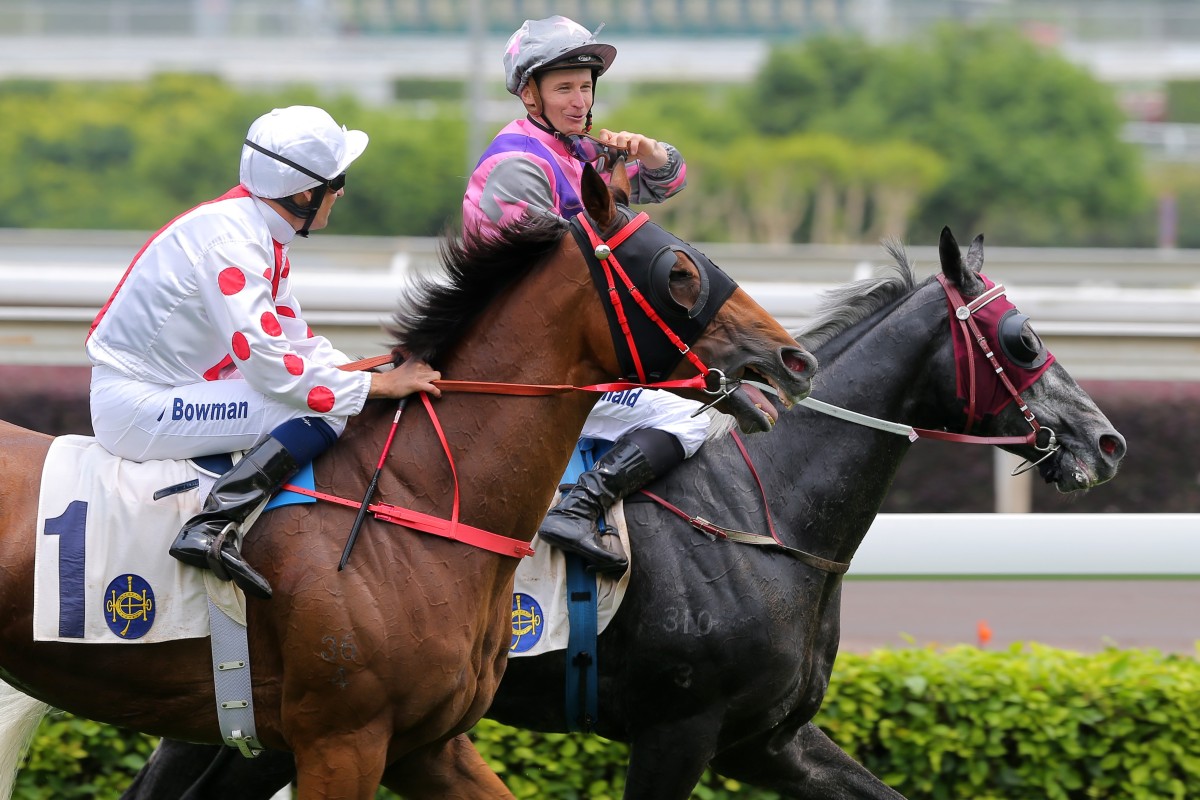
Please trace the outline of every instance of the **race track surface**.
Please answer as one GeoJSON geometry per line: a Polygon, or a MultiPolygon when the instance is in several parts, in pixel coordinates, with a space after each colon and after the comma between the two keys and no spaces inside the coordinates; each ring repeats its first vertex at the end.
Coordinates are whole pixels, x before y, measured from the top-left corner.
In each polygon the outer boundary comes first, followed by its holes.
{"type": "Polygon", "coordinates": [[[862,653],[880,647],[979,644],[980,622],[991,632],[988,649],[1003,648],[1014,642],[1036,642],[1064,649],[1092,652],[1111,646],[1123,648],[1156,648],[1165,652],[1197,655],[1196,641],[1200,641],[1200,581],[1196,580],[952,580],[849,580],[844,584],[841,650],[862,653]]]}

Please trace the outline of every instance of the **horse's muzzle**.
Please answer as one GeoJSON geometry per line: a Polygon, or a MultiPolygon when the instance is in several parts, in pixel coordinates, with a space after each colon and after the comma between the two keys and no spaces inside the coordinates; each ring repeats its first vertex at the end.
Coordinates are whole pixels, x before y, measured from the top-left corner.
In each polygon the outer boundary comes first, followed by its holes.
{"type": "Polygon", "coordinates": [[[811,394],[812,378],[817,369],[817,360],[812,354],[799,348],[782,347],[769,359],[754,359],[747,363],[731,378],[742,382],[722,402],[722,410],[738,419],[741,430],[747,433],[769,430],[778,419],[779,413],[774,404],[754,383],[770,386],[786,409],[811,394]]]}

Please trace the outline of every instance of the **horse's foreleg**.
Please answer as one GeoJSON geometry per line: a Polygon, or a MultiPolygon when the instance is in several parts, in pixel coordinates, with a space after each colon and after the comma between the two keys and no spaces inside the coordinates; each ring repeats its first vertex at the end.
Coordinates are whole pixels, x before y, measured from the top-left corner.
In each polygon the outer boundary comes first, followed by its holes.
{"type": "Polygon", "coordinates": [[[687,800],[703,774],[713,753],[717,727],[708,720],[692,718],[641,730],[631,741],[630,755],[624,800],[687,800]]]}
{"type": "Polygon", "coordinates": [[[514,798],[506,786],[485,762],[466,735],[462,734],[442,743],[415,751],[389,766],[384,776],[383,785],[411,800],[491,800],[495,798],[514,798]]]}
{"type": "Polygon", "coordinates": [[[383,731],[366,728],[321,738],[291,739],[297,774],[296,800],[324,800],[329,797],[343,800],[373,800],[382,777],[387,757],[388,736],[383,731]]]}
{"type": "Polygon", "coordinates": [[[903,796],[881,781],[825,735],[815,724],[809,722],[798,727],[777,728],[722,752],[713,759],[713,766],[722,775],[754,785],[769,788],[799,800],[903,800],[903,796]]]}

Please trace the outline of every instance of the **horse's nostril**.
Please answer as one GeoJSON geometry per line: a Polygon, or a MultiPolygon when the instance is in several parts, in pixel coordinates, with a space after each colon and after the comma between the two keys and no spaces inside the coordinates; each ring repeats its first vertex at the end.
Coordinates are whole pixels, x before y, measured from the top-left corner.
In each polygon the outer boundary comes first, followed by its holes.
{"type": "Polygon", "coordinates": [[[1125,448],[1124,443],[1120,437],[1106,434],[1100,437],[1099,446],[1103,453],[1109,456],[1114,456],[1119,459],[1124,455],[1125,448]]]}
{"type": "Polygon", "coordinates": [[[806,372],[809,368],[811,359],[807,359],[799,352],[790,350],[782,352],[782,359],[786,368],[793,372],[802,373],[806,372]]]}

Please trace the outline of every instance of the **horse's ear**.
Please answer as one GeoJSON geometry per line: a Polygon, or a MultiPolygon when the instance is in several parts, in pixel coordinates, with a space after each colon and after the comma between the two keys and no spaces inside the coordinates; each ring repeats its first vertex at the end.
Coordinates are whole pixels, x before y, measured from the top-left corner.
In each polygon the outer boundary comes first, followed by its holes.
{"type": "Polygon", "coordinates": [[[973,272],[978,274],[982,269],[984,255],[983,248],[984,237],[982,233],[975,237],[970,246],[966,259],[966,266],[973,272]]]}
{"type": "Polygon", "coordinates": [[[608,186],[594,168],[589,164],[584,164],[581,182],[581,198],[588,214],[602,232],[607,229],[616,215],[616,206],[608,186]]]}
{"type": "Polygon", "coordinates": [[[944,227],[939,240],[939,255],[943,274],[955,285],[966,298],[978,295],[983,290],[983,284],[976,275],[978,268],[982,266],[982,234],[973,241],[968,256],[968,260],[964,262],[959,246],[948,226],[944,227]]]}

